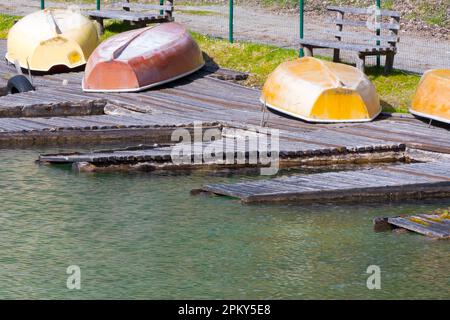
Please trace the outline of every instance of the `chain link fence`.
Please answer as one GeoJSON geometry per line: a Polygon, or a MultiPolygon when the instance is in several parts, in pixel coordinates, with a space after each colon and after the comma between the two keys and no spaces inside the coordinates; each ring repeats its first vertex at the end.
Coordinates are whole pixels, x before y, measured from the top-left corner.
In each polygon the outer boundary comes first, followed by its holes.
{"type": "MultiPolygon", "coordinates": [[[[395,68],[415,72],[421,73],[428,69],[441,68],[450,68],[450,36],[449,32],[450,18],[450,1],[433,0],[438,3],[430,8],[428,1],[381,0],[381,9],[399,10],[402,16],[399,34],[400,41],[397,46],[398,50],[394,64],[395,68]],[[410,2],[409,7],[403,3],[410,2]],[[421,8],[414,11],[416,7],[421,8]]],[[[299,49],[300,28],[299,0],[289,0],[241,1],[235,0],[233,8],[233,40],[238,41],[247,41],[278,46],[299,49]],[[261,2],[278,4],[269,8],[260,4],[261,2]]],[[[192,30],[213,36],[229,39],[229,34],[230,1],[194,1],[189,5],[177,5],[177,21],[184,23],[192,30]]],[[[326,22],[335,17],[335,13],[331,14],[327,10],[328,5],[345,5],[363,7],[367,8],[376,4],[376,0],[342,0],[320,1],[304,0],[304,39],[312,39],[329,40],[335,38],[329,34],[337,26],[326,22]]],[[[343,62],[355,63],[354,53],[344,51],[341,55],[343,62]]],[[[333,49],[319,49],[314,53],[327,57],[332,57],[333,49]]],[[[376,65],[376,57],[367,57],[367,65],[376,65]]],[[[344,26],[344,30],[355,31],[352,27],[344,26]]],[[[381,57],[381,63],[384,64],[384,57],[381,57]]],[[[355,41],[345,39],[350,42],[355,41]]]]}
{"type": "MultiPolygon", "coordinates": [[[[246,41],[283,47],[299,49],[300,27],[299,0],[211,0],[207,1],[193,0],[175,1],[175,11],[174,16],[177,21],[184,24],[192,30],[204,34],[229,40],[231,35],[234,41],[246,41]]],[[[395,58],[394,68],[421,73],[427,69],[440,68],[450,68],[450,37],[449,33],[450,13],[450,4],[448,0],[431,0],[427,1],[411,0],[381,0],[381,8],[398,10],[402,13],[401,28],[399,35],[398,52],[395,58]]],[[[334,4],[367,7],[375,4],[376,0],[304,0],[304,39],[333,39],[329,32],[337,27],[326,22],[331,18],[326,6],[334,4]]],[[[8,14],[23,15],[40,8],[42,0],[0,0],[0,12],[8,14]]],[[[83,10],[97,9],[97,0],[46,0],[44,5],[54,7],[66,7],[70,5],[78,5],[83,10]]],[[[115,4],[126,0],[99,0],[100,10],[112,9],[115,4]]],[[[343,61],[354,63],[353,53],[343,51],[342,56],[343,61]]],[[[315,51],[320,56],[332,57],[333,51],[329,49],[315,51]]],[[[161,0],[130,0],[130,2],[141,2],[159,4],[161,0]]],[[[372,57],[367,60],[367,65],[376,64],[376,58],[372,57]]],[[[383,56],[380,63],[384,63],[383,56]]],[[[343,30],[352,30],[346,27],[343,30]]]]}

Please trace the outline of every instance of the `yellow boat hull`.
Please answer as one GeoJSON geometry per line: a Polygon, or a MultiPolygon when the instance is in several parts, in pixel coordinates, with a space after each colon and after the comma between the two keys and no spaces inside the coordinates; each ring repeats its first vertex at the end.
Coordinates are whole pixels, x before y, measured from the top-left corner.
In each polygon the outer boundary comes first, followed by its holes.
{"type": "Polygon", "coordinates": [[[48,71],[54,67],[62,65],[72,69],[86,64],[88,58],[99,43],[99,39],[97,29],[93,22],[79,13],[70,10],[52,9],[46,9],[26,16],[17,22],[11,29],[8,34],[6,59],[12,63],[18,62],[22,68],[29,69],[36,71],[48,71]]]}
{"type": "Polygon", "coordinates": [[[450,69],[439,69],[435,70],[430,70],[424,73],[417,89],[411,105],[410,112],[415,115],[443,122],[450,124],[450,69]]]}
{"type": "Polygon", "coordinates": [[[281,64],[268,78],[264,86],[260,100],[268,107],[296,118],[312,122],[359,122],[370,121],[377,117],[381,111],[380,101],[375,88],[371,82],[362,72],[355,68],[347,65],[323,61],[312,57],[306,57],[281,64]]]}

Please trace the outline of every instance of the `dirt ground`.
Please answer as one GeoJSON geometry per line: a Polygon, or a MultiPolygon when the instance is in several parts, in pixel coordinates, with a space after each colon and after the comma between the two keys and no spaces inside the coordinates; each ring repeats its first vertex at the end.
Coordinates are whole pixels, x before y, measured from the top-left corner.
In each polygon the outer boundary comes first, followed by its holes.
{"type": "MultiPolygon", "coordinates": [[[[235,39],[240,40],[245,40],[270,44],[280,46],[296,48],[299,37],[299,16],[292,13],[276,13],[262,9],[245,6],[236,6],[234,10],[235,14],[234,23],[235,39]]],[[[424,35],[419,32],[401,30],[395,64],[395,68],[416,72],[422,72],[428,69],[441,68],[450,68],[450,39],[441,36],[435,37],[428,35],[424,35]]],[[[188,26],[191,30],[210,35],[227,38],[228,34],[228,7],[223,5],[205,6],[176,6],[175,17],[177,21],[188,26]]],[[[331,27],[325,23],[326,17],[309,13],[305,18],[305,38],[326,39],[331,37],[324,32],[331,27]]],[[[14,0],[14,7],[11,6],[11,1],[5,0],[0,0],[0,12],[21,15],[36,11],[39,6],[39,1],[19,0],[14,0]]],[[[47,7],[64,7],[68,4],[46,1],[47,7]]],[[[343,59],[352,63],[353,59],[352,53],[344,53],[343,59]]],[[[94,9],[94,5],[81,5],[81,10],[94,9]]],[[[330,55],[332,50],[324,50],[316,52],[322,55],[330,55]]],[[[371,59],[368,63],[373,63],[375,59],[371,59]]]]}

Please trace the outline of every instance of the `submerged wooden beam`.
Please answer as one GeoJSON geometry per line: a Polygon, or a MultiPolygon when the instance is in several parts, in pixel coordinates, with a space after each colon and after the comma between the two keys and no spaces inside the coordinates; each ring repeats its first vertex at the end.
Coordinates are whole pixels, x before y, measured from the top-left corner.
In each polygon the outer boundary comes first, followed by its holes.
{"type": "Polygon", "coordinates": [[[428,215],[424,214],[422,215],[418,215],[407,217],[398,217],[388,218],[388,223],[397,227],[403,228],[421,234],[434,238],[441,239],[450,239],[450,218],[441,218],[436,215],[428,215]]]}
{"type": "Polygon", "coordinates": [[[450,216],[447,209],[445,212],[439,212],[439,210],[430,214],[421,214],[408,216],[388,217],[378,218],[374,219],[374,229],[376,232],[385,231],[396,229],[402,229],[418,233],[436,239],[450,239],[450,216]]]}
{"type": "MultiPolygon", "coordinates": [[[[328,165],[358,163],[392,162],[405,160],[405,146],[401,144],[380,144],[372,145],[373,141],[368,140],[356,147],[349,143],[347,147],[341,146],[326,146],[302,143],[285,138],[280,139],[276,153],[270,156],[270,163],[261,162],[261,153],[266,151],[250,145],[243,137],[229,136],[230,128],[226,127],[222,130],[223,138],[212,142],[196,142],[187,146],[186,153],[187,161],[180,163],[173,159],[172,151],[179,146],[168,140],[162,142],[171,143],[170,145],[145,146],[121,149],[97,151],[86,153],[58,154],[44,154],[39,156],[39,162],[43,163],[56,164],[71,163],[77,170],[86,171],[132,171],[141,170],[145,171],[164,170],[211,170],[256,168],[275,165],[280,168],[284,168],[319,165],[328,165]],[[221,154],[221,158],[217,155],[209,157],[207,151],[209,150],[221,154]]],[[[309,134],[310,140],[319,140],[323,132],[314,132],[309,134]]]]}

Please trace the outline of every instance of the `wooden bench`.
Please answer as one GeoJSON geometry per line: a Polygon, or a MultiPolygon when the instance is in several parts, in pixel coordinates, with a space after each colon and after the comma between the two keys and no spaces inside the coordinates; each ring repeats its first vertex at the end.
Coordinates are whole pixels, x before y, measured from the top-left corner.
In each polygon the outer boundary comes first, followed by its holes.
{"type": "Polygon", "coordinates": [[[112,19],[124,21],[130,24],[139,27],[144,27],[150,23],[158,23],[174,21],[173,14],[174,7],[173,0],[166,0],[164,5],[160,5],[135,3],[131,3],[127,0],[126,2],[114,3],[112,6],[120,9],[108,9],[96,10],[85,12],[88,16],[100,24],[102,33],[104,26],[103,21],[106,19],[112,19]]]}
{"type": "Polygon", "coordinates": [[[334,40],[300,39],[300,45],[304,50],[306,56],[313,56],[313,48],[330,48],[334,50],[333,61],[340,62],[340,50],[346,50],[355,52],[357,67],[364,72],[366,56],[375,56],[386,55],[385,72],[387,73],[393,70],[394,57],[397,52],[396,46],[399,41],[398,33],[400,29],[400,13],[395,11],[387,10],[379,10],[375,15],[375,10],[369,10],[369,8],[343,7],[337,6],[329,6],[326,10],[336,13],[336,18],[329,19],[326,23],[335,24],[334,30],[327,30],[326,33],[334,36],[334,40]],[[344,26],[359,28],[358,31],[343,31],[344,26]],[[382,17],[388,17],[390,22],[381,22],[382,17]],[[358,19],[352,19],[346,18],[349,14],[358,19]],[[387,31],[388,35],[381,35],[383,31],[387,31]],[[348,39],[353,39],[353,41],[344,41],[343,38],[348,39]],[[363,21],[360,16],[366,16],[363,21]],[[368,22],[373,20],[373,24],[368,22]]]}

